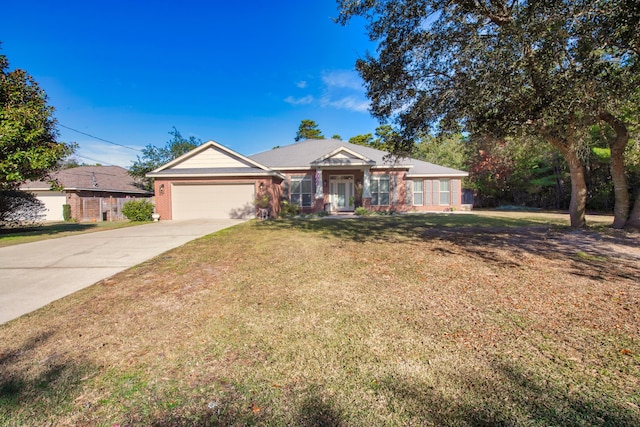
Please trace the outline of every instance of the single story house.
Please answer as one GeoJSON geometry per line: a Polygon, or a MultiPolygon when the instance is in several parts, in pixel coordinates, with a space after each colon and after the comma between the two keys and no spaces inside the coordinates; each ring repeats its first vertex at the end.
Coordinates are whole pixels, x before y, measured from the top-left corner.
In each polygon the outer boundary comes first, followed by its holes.
{"type": "Polygon", "coordinates": [[[468,176],[466,172],[410,158],[390,160],[386,152],[334,139],[309,139],[290,145],[276,148],[250,156],[245,156],[213,141],[207,142],[146,175],[154,178],[156,211],[164,219],[221,218],[247,218],[256,216],[256,198],[268,197],[270,215],[277,216],[283,199],[299,205],[303,213],[314,213],[324,210],[334,212],[349,212],[360,206],[375,211],[447,211],[461,208],[461,178],[468,176]]]}
{"type": "Polygon", "coordinates": [[[63,221],[63,205],[68,204],[71,209],[71,218],[77,221],[108,221],[125,219],[121,211],[123,204],[132,199],[152,197],[151,193],[138,187],[126,169],[118,166],[81,166],[73,168],[64,169],[51,174],[51,178],[59,184],[61,190],[52,190],[49,182],[39,181],[27,181],[19,189],[31,192],[44,203],[46,210],[44,219],[48,221],[63,221]]]}

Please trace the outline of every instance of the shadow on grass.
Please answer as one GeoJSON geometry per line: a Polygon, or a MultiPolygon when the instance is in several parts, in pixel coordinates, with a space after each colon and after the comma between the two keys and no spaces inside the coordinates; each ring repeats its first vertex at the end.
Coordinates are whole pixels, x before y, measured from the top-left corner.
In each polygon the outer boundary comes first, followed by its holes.
{"type": "Polygon", "coordinates": [[[342,412],[331,399],[323,395],[322,389],[316,386],[310,388],[307,395],[303,400],[298,409],[298,418],[295,424],[300,426],[311,427],[315,426],[336,427],[344,425],[342,412]]]}
{"type": "Polygon", "coordinates": [[[13,237],[40,236],[41,235],[54,235],[67,232],[83,232],[97,227],[97,223],[57,223],[53,224],[46,224],[35,226],[15,228],[0,228],[0,238],[13,237]]]}
{"type": "Polygon", "coordinates": [[[630,406],[626,407],[608,396],[588,389],[572,390],[570,386],[546,380],[530,372],[525,372],[518,366],[510,362],[498,361],[493,364],[493,375],[489,378],[478,373],[460,373],[453,378],[448,378],[450,386],[446,395],[432,385],[395,375],[389,377],[382,381],[378,393],[385,395],[391,406],[404,408],[411,425],[418,421],[430,425],[485,426],[517,426],[521,425],[568,426],[640,426],[640,412],[630,406]],[[451,393],[454,388],[458,393],[451,393]]]}
{"type": "Polygon", "coordinates": [[[352,402],[353,408],[338,407],[321,385],[313,385],[298,394],[298,402],[288,405],[289,413],[283,417],[266,412],[255,414],[248,406],[241,409],[232,402],[221,402],[222,411],[206,411],[176,415],[166,414],[144,424],[160,427],[169,426],[287,425],[306,426],[325,426],[362,425],[366,419],[376,419],[366,415],[381,411],[380,421],[393,413],[395,418],[394,425],[398,423],[407,425],[468,426],[526,426],[535,425],[574,426],[640,426],[640,411],[632,406],[625,406],[605,393],[578,386],[549,381],[535,373],[525,371],[514,362],[498,360],[491,365],[492,373],[474,371],[469,369],[453,374],[442,374],[439,383],[446,386],[445,392],[431,384],[397,372],[390,373],[379,381],[372,391],[385,405],[379,408],[365,407],[356,401],[352,402]],[[224,409],[230,404],[231,410],[224,409]]]}
{"type": "Polygon", "coordinates": [[[51,353],[45,360],[34,359],[34,353],[42,346],[49,345],[54,332],[45,332],[29,338],[18,348],[3,348],[0,357],[0,424],[4,421],[11,421],[14,425],[29,424],[45,424],[46,419],[54,412],[62,411],[73,404],[81,386],[81,378],[88,372],[93,369],[81,360],[69,360],[62,354],[51,353]]]}
{"type": "MultiPolygon", "coordinates": [[[[499,266],[520,267],[521,263],[517,258],[518,253],[530,253],[552,260],[560,259],[571,261],[573,274],[603,281],[618,278],[633,280],[640,276],[640,238],[622,233],[606,233],[585,229],[576,230],[559,224],[550,223],[547,219],[489,217],[478,215],[437,214],[433,215],[403,215],[383,217],[363,217],[348,219],[310,219],[267,221],[259,223],[257,227],[279,230],[294,229],[359,242],[399,243],[447,241],[454,244],[458,251],[499,266]],[[509,249],[511,256],[506,257],[498,251],[509,249]]],[[[434,249],[453,254],[450,248],[441,247],[434,249]]]]}

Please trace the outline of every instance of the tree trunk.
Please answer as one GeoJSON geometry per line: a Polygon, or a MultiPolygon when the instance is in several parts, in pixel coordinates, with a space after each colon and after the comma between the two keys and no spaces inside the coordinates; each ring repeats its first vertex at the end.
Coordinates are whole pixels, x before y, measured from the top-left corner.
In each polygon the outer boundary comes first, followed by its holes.
{"type": "Polygon", "coordinates": [[[622,229],[626,224],[630,209],[629,192],[624,164],[624,152],[629,140],[628,130],[624,122],[620,121],[611,114],[607,112],[603,112],[598,117],[612,127],[616,134],[615,139],[609,142],[611,154],[610,159],[610,167],[615,196],[613,228],[622,229]]]}
{"type": "Polygon", "coordinates": [[[575,150],[568,150],[565,156],[569,167],[571,178],[571,195],[569,211],[571,227],[577,228],[586,227],[586,222],[585,216],[586,210],[587,190],[583,165],[578,156],[575,150]]]}
{"type": "Polygon", "coordinates": [[[630,229],[640,230],[640,189],[636,196],[633,209],[626,223],[625,228],[630,229]]]}
{"type": "Polygon", "coordinates": [[[569,209],[570,221],[571,227],[577,228],[586,227],[586,222],[585,216],[586,210],[587,190],[585,176],[584,167],[578,155],[572,135],[570,140],[566,141],[552,135],[543,128],[542,133],[549,142],[560,151],[567,162],[569,167],[571,183],[571,196],[569,209]]]}

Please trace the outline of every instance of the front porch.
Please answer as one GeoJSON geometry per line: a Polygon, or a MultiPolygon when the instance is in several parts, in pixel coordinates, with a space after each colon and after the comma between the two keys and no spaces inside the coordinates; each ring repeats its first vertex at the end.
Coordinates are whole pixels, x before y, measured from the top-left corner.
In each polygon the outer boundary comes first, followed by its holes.
{"type": "Polygon", "coordinates": [[[371,197],[370,192],[364,190],[370,186],[364,182],[368,180],[369,171],[351,169],[353,170],[316,170],[315,177],[315,188],[314,201],[310,209],[314,212],[326,211],[330,213],[335,214],[354,212],[357,207],[364,206],[371,197]]]}

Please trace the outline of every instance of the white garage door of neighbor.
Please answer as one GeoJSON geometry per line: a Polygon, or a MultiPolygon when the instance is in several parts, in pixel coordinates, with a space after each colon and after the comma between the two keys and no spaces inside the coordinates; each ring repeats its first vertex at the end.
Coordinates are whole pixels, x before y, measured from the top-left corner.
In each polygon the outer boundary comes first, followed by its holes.
{"type": "Polygon", "coordinates": [[[63,206],[66,202],[66,197],[63,193],[59,193],[55,192],[57,193],[45,194],[41,193],[36,195],[37,199],[43,202],[45,208],[44,215],[45,213],[44,221],[63,221],[63,206]]]}
{"type": "Polygon", "coordinates": [[[250,218],[255,216],[255,189],[254,184],[216,184],[184,185],[174,184],[172,188],[172,216],[174,220],[206,218],[250,218]]]}

